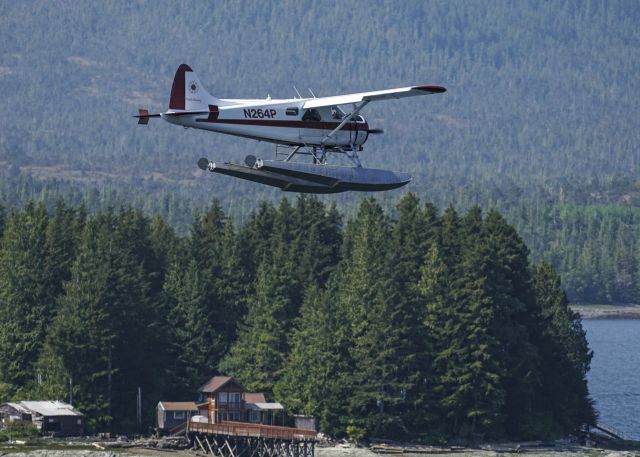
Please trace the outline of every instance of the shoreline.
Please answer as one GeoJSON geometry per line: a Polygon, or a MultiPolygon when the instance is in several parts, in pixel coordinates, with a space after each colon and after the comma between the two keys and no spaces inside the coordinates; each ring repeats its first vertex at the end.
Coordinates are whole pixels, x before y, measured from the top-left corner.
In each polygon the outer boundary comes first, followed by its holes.
{"type": "MultiPolygon", "coordinates": [[[[98,450],[54,450],[40,449],[36,450],[22,449],[0,449],[0,456],[10,457],[165,457],[168,453],[155,449],[148,449],[130,448],[128,449],[98,450]]],[[[524,452],[530,457],[636,457],[640,454],[633,450],[617,450],[585,447],[581,448],[550,450],[552,449],[528,450],[524,452]]],[[[315,447],[315,457],[379,457],[384,454],[377,453],[368,448],[342,445],[327,447],[315,447]]],[[[440,457],[444,454],[452,454],[456,457],[497,457],[501,454],[512,454],[512,452],[491,449],[465,448],[454,451],[446,452],[423,452],[416,453],[406,452],[402,454],[408,457],[440,457]]],[[[195,453],[191,451],[172,451],[170,454],[174,457],[206,457],[201,453],[195,453]]]]}
{"type": "Polygon", "coordinates": [[[640,305],[595,305],[573,304],[570,305],[571,309],[579,313],[582,319],[640,319],[640,305]]]}

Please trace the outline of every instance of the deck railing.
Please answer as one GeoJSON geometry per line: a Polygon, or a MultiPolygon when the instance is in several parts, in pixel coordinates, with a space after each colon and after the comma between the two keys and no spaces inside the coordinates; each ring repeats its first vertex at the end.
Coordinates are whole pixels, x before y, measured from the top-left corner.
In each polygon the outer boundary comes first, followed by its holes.
{"type": "Polygon", "coordinates": [[[241,436],[260,437],[264,438],[294,440],[315,440],[317,433],[313,430],[301,429],[290,427],[286,427],[266,425],[231,421],[227,421],[217,424],[193,422],[188,422],[188,432],[194,432],[241,436]]]}

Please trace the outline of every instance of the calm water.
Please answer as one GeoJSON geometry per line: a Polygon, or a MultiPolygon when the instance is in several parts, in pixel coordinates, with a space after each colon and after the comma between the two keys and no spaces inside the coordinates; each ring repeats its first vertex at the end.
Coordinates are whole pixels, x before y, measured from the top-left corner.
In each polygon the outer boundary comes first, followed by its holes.
{"type": "Polygon", "coordinates": [[[588,375],[589,389],[600,415],[599,421],[614,428],[630,438],[640,440],[640,320],[606,320],[583,320],[583,325],[587,332],[587,337],[590,347],[594,352],[591,369],[588,375]]]}

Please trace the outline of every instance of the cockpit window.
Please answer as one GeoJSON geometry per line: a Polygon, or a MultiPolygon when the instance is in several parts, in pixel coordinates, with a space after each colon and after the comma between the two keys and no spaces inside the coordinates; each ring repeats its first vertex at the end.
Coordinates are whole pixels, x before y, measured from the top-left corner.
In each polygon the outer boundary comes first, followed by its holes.
{"type": "Polygon", "coordinates": [[[297,107],[290,107],[286,109],[286,115],[294,116],[298,115],[298,111],[299,112],[297,107]]]}
{"type": "Polygon", "coordinates": [[[321,121],[321,116],[318,110],[314,109],[307,109],[305,113],[302,118],[303,121],[321,121]]]}

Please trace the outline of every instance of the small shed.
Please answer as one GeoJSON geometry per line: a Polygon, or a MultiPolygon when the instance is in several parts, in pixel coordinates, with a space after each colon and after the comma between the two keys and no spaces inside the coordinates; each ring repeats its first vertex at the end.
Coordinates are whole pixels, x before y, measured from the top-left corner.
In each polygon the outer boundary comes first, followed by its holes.
{"type": "Polygon", "coordinates": [[[184,425],[189,421],[190,417],[197,415],[198,409],[195,402],[174,402],[160,401],[157,406],[157,429],[159,434],[167,433],[174,429],[179,428],[179,426],[184,425]]]}
{"type": "Polygon", "coordinates": [[[295,428],[308,430],[312,430],[316,431],[316,419],[314,416],[306,415],[294,415],[295,428]]]}
{"type": "Polygon", "coordinates": [[[7,403],[0,405],[0,413],[3,423],[5,423],[16,420],[30,420],[42,433],[51,434],[58,436],[75,436],[82,435],[84,431],[84,415],[75,409],[69,404],[59,401],[19,401],[7,403]]]}

